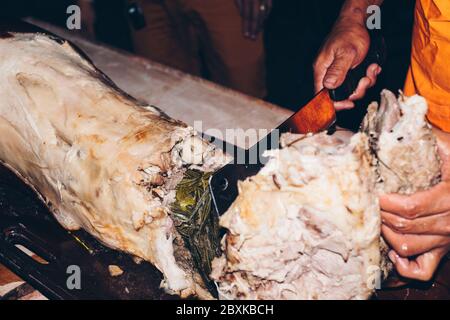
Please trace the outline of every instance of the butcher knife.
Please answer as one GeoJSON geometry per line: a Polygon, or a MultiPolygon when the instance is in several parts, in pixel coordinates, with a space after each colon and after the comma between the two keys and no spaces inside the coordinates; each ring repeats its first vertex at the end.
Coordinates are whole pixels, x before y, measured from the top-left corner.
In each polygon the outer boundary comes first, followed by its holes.
{"type": "Polygon", "coordinates": [[[371,45],[368,53],[364,61],[357,67],[349,71],[343,84],[338,88],[334,90],[322,89],[315,97],[279,126],[255,145],[243,152],[236,147],[232,152],[234,159],[231,163],[225,166],[211,176],[209,186],[212,197],[213,207],[219,216],[223,214],[229,208],[236,198],[238,194],[238,189],[237,184],[239,180],[245,180],[247,177],[255,175],[262,167],[268,159],[263,156],[264,151],[279,147],[278,139],[281,134],[287,132],[304,134],[313,133],[329,130],[334,124],[336,120],[336,115],[334,107],[334,101],[341,101],[346,99],[355,91],[360,79],[364,77],[367,69],[371,64],[375,63],[382,66],[385,60],[386,54],[386,49],[384,40],[379,31],[372,31],[370,35],[371,37],[371,45]]]}

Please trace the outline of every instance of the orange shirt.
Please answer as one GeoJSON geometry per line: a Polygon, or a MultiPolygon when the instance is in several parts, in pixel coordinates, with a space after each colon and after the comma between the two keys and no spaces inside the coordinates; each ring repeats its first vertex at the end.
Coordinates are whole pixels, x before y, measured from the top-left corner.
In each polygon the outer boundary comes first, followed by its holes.
{"type": "Polygon", "coordinates": [[[428,119],[434,125],[447,132],[450,132],[450,0],[416,0],[415,23],[413,33],[411,63],[404,89],[406,96],[417,94],[424,96],[427,100],[429,105],[428,119]]]}

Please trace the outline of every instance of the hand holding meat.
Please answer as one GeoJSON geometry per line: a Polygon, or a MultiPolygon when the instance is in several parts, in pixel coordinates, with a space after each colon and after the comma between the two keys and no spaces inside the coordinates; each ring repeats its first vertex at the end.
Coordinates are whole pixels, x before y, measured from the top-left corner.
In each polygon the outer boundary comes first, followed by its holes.
{"type": "Polygon", "coordinates": [[[385,195],[380,198],[381,211],[383,224],[382,229],[383,235],[393,249],[389,254],[399,274],[405,277],[420,280],[430,280],[438,266],[441,259],[449,251],[450,245],[450,135],[434,128],[434,133],[437,138],[440,158],[442,162],[441,170],[442,174],[442,182],[428,190],[419,192],[409,196],[394,194],[385,195]],[[418,256],[411,260],[407,258],[412,256],[418,256]]]}
{"type": "Polygon", "coordinates": [[[419,96],[396,98],[391,92],[383,90],[381,104],[372,103],[369,108],[361,129],[370,136],[372,153],[376,156],[379,177],[378,188],[381,195],[380,201],[384,226],[382,230],[385,239],[394,250],[390,252],[389,256],[402,276],[415,279],[428,280],[433,274],[441,257],[445,254],[445,246],[449,243],[445,234],[448,224],[445,220],[445,215],[431,215],[445,212],[445,196],[448,182],[449,136],[432,128],[426,120],[427,106],[425,99],[419,96]],[[437,249],[410,262],[404,258],[422,254],[432,249],[437,249]]]}

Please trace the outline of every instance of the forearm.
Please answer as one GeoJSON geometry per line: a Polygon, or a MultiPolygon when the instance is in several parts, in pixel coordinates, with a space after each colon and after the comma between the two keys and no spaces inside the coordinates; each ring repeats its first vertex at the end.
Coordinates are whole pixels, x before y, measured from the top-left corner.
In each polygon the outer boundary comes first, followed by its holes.
{"type": "Polygon", "coordinates": [[[340,13],[339,20],[344,19],[356,23],[364,25],[366,20],[367,14],[367,8],[372,5],[381,5],[384,0],[347,0],[343,5],[340,13]]]}
{"type": "Polygon", "coordinates": [[[82,32],[86,35],[91,36],[89,37],[95,38],[95,25],[96,15],[94,5],[94,0],[78,0],[77,4],[80,8],[81,12],[82,32]]]}

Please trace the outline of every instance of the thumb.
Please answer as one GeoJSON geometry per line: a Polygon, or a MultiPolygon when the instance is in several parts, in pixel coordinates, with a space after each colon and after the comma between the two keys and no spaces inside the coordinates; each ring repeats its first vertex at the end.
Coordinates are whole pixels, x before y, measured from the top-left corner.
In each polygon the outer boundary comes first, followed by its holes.
{"type": "Polygon", "coordinates": [[[330,89],[334,89],[340,86],[344,81],[348,72],[352,66],[356,53],[352,53],[347,51],[342,53],[335,53],[334,59],[332,63],[328,68],[325,76],[323,84],[326,88],[330,89]]]}
{"type": "Polygon", "coordinates": [[[394,264],[396,268],[398,273],[403,277],[422,281],[429,281],[433,276],[443,256],[446,254],[447,250],[444,248],[436,248],[429,252],[423,254],[412,260],[405,258],[400,257],[395,251],[389,251],[389,257],[394,264]]]}

